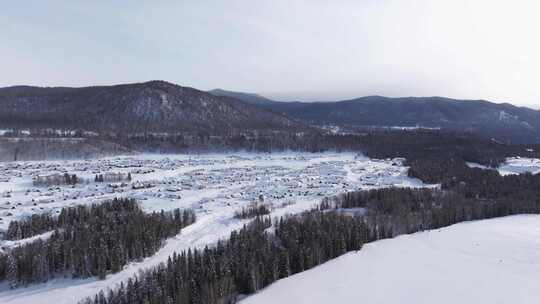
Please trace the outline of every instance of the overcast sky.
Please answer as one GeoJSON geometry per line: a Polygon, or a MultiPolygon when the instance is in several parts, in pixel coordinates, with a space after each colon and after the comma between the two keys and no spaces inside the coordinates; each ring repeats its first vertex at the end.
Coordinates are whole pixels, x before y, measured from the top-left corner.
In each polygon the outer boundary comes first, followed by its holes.
{"type": "Polygon", "coordinates": [[[24,84],[46,86],[79,86],[124,83],[160,79],[201,89],[221,88],[260,93],[274,98],[310,100],[332,100],[367,95],[406,96],[440,96],[508,102],[540,108],[540,1],[532,0],[355,0],[304,0],[140,1],[26,1],[5,1],[0,9],[0,86],[24,84]]]}

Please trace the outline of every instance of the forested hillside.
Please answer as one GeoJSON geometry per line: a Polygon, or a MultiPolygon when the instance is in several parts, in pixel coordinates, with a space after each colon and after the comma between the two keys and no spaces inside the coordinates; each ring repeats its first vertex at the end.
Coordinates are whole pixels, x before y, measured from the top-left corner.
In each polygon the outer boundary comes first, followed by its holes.
{"type": "Polygon", "coordinates": [[[64,208],[57,217],[46,214],[32,216],[24,221],[11,221],[7,234],[7,239],[22,239],[52,231],[49,237],[15,247],[0,255],[0,281],[7,280],[11,287],[25,286],[31,283],[44,282],[52,278],[65,276],[77,278],[96,276],[103,279],[108,272],[117,272],[130,261],[138,260],[152,255],[160,248],[165,239],[179,233],[182,228],[193,223],[195,219],[194,213],[190,210],[145,214],[133,199],[115,199],[98,205],[64,208]]]}
{"type": "Polygon", "coordinates": [[[488,138],[495,138],[501,141],[515,143],[540,143],[540,111],[522,107],[518,107],[508,103],[499,104],[483,100],[462,100],[440,97],[411,97],[391,98],[380,96],[369,96],[341,101],[293,102],[281,102],[273,101],[257,95],[221,90],[215,90],[210,93],[220,96],[231,96],[289,116],[311,124],[320,126],[329,125],[339,126],[343,129],[350,130],[359,127],[420,127],[437,128],[460,131],[471,131],[488,138]]]}
{"type": "Polygon", "coordinates": [[[77,88],[47,88],[23,86],[0,88],[0,129],[47,129],[86,132],[91,131],[93,135],[113,135],[118,136],[137,135],[146,136],[153,134],[200,133],[214,135],[223,135],[251,131],[267,132],[278,131],[299,131],[306,130],[305,126],[286,117],[230,97],[220,97],[188,87],[183,87],[163,81],[150,81],[150,82],[109,86],[100,86],[77,88]]]}

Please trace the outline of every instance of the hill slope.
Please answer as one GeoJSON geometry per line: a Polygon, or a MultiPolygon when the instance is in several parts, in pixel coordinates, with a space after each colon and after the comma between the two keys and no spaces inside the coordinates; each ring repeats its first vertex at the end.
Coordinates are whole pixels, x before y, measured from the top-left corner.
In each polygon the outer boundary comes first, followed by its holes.
{"type": "Polygon", "coordinates": [[[304,129],[303,125],[286,117],[230,97],[218,97],[208,93],[191,88],[183,87],[162,81],[150,81],[150,82],[109,86],[102,86],[78,88],[45,88],[22,86],[4,88],[0,89],[0,128],[33,128],[76,129],[133,134],[151,132],[203,132],[209,134],[226,134],[248,130],[258,130],[263,131],[304,129]]]}
{"type": "MultiPolygon", "coordinates": [[[[350,100],[334,102],[284,102],[268,101],[260,106],[304,121],[313,125],[368,126],[384,127],[395,126],[410,127],[417,126],[472,131],[504,141],[510,141],[514,143],[540,143],[540,111],[522,107],[517,107],[510,104],[498,104],[481,100],[460,100],[438,97],[415,97],[393,98],[378,96],[369,96],[350,100]]],[[[245,98],[238,93],[236,97],[250,103],[251,98],[245,98]]]]}
{"type": "Polygon", "coordinates": [[[296,304],[343,303],[439,303],[443,304],[466,303],[538,303],[540,299],[540,291],[534,284],[540,277],[540,269],[537,251],[540,245],[539,215],[523,215],[463,223],[436,230],[423,232],[368,244],[357,253],[352,252],[312,269],[281,280],[239,303],[243,304],[292,303],[296,304]]]}

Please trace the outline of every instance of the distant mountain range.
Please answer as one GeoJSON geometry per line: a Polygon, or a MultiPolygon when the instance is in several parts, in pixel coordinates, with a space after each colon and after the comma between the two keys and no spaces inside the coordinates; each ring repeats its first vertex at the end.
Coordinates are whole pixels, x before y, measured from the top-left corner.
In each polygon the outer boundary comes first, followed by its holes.
{"type": "Polygon", "coordinates": [[[184,87],[162,81],[150,81],[150,82],[109,86],[100,86],[77,88],[67,88],[63,87],[47,88],[24,86],[0,88],[0,128],[8,129],[41,128],[84,130],[130,134],[153,132],[199,132],[214,135],[245,131],[302,130],[306,128],[304,124],[295,121],[286,116],[239,100],[235,98],[217,96],[188,87],[184,87]]]}
{"type": "Polygon", "coordinates": [[[540,111],[508,104],[498,104],[480,100],[457,100],[439,97],[421,97],[390,98],[379,96],[371,96],[336,102],[278,102],[259,95],[218,89],[207,92],[162,81],[152,81],[141,83],[77,88],[57,87],[49,88],[22,86],[0,88],[0,129],[50,129],[94,131],[98,133],[134,134],[161,133],[201,133],[211,135],[227,135],[248,132],[286,132],[293,134],[300,132],[318,132],[316,127],[326,127],[332,130],[352,130],[356,128],[403,127],[411,128],[422,127],[474,132],[499,141],[517,143],[540,143],[540,111]]]}
{"type": "Polygon", "coordinates": [[[540,143],[540,111],[522,107],[517,107],[507,103],[498,104],[482,100],[458,100],[440,97],[415,97],[393,98],[378,96],[369,96],[349,100],[333,102],[280,102],[271,100],[258,95],[218,90],[211,93],[223,96],[230,96],[303,121],[312,125],[323,126],[331,125],[345,128],[356,127],[420,127],[470,131],[502,141],[517,143],[540,143]]]}

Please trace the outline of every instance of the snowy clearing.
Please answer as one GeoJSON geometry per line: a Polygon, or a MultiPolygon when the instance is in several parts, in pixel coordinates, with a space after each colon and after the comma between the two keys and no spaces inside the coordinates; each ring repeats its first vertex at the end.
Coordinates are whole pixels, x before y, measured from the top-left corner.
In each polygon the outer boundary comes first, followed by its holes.
{"type": "Polygon", "coordinates": [[[509,175],[528,173],[536,174],[540,173],[540,159],[532,158],[513,157],[505,159],[507,160],[497,168],[493,168],[487,167],[483,165],[471,162],[466,163],[469,167],[473,168],[477,168],[489,170],[497,170],[502,176],[509,175]]]}
{"type": "MultiPolygon", "coordinates": [[[[374,160],[352,153],[288,153],[266,154],[239,153],[234,154],[178,155],[148,155],[117,157],[82,161],[22,162],[0,163],[0,198],[0,229],[6,229],[10,221],[35,213],[48,211],[57,212],[61,207],[98,202],[108,198],[123,196],[138,198],[145,211],[179,208],[193,208],[197,215],[197,222],[183,229],[181,234],[166,241],[166,245],[153,256],[142,261],[128,264],[122,271],[108,276],[105,280],[88,279],[82,280],[58,279],[25,288],[10,290],[5,286],[0,286],[0,303],[36,303],[45,301],[58,304],[72,303],[126,280],[140,270],[163,262],[174,252],[193,247],[202,247],[228,237],[231,232],[240,228],[247,222],[232,218],[235,212],[248,205],[250,201],[262,199],[272,210],[272,216],[279,216],[289,213],[297,213],[311,208],[324,197],[347,191],[394,186],[403,187],[427,187],[421,181],[407,177],[408,168],[402,165],[403,159],[374,160]],[[87,180],[74,186],[66,185],[47,187],[36,187],[32,185],[32,177],[66,172],[87,180]],[[94,183],[95,174],[130,173],[133,181],[120,183],[94,183]]],[[[14,245],[4,241],[4,245],[14,245]]]]}
{"type": "Polygon", "coordinates": [[[52,235],[54,231],[49,231],[44,233],[33,236],[25,239],[17,240],[6,240],[2,241],[2,245],[0,249],[0,253],[1,253],[7,249],[16,247],[24,245],[39,240],[45,240],[49,239],[52,235]]]}
{"type": "Polygon", "coordinates": [[[379,241],[365,245],[359,252],[350,253],[310,270],[279,281],[260,292],[241,301],[242,304],[291,303],[297,304],[306,303],[312,304],[323,303],[406,303],[425,304],[438,303],[442,304],[469,303],[481,304],[504,303],[540,303],[540,290],[536,284],[540,279],[540,215],[521,215],[502,218],[462,223],[441,229],[402,236],[392,239],[379,241]]]}
{"type": "Polygon", "coordinates": [[[537,174],[540,173],[540,159],[530,158],[526,158],[515,157],[511,158],[508,158],[505,163],[501,165],[498,169],[499,173],[502,175],[518,174],[525,173],[529,172],[533,174],[537,174]]]}
{"type": "Polygon", "coordinates": [[[471,168],[487,169],[491,169],[491,168],[484,165],[478,164],[479,163],[470,162],[466,162],[467,166],[471,168]]]}

